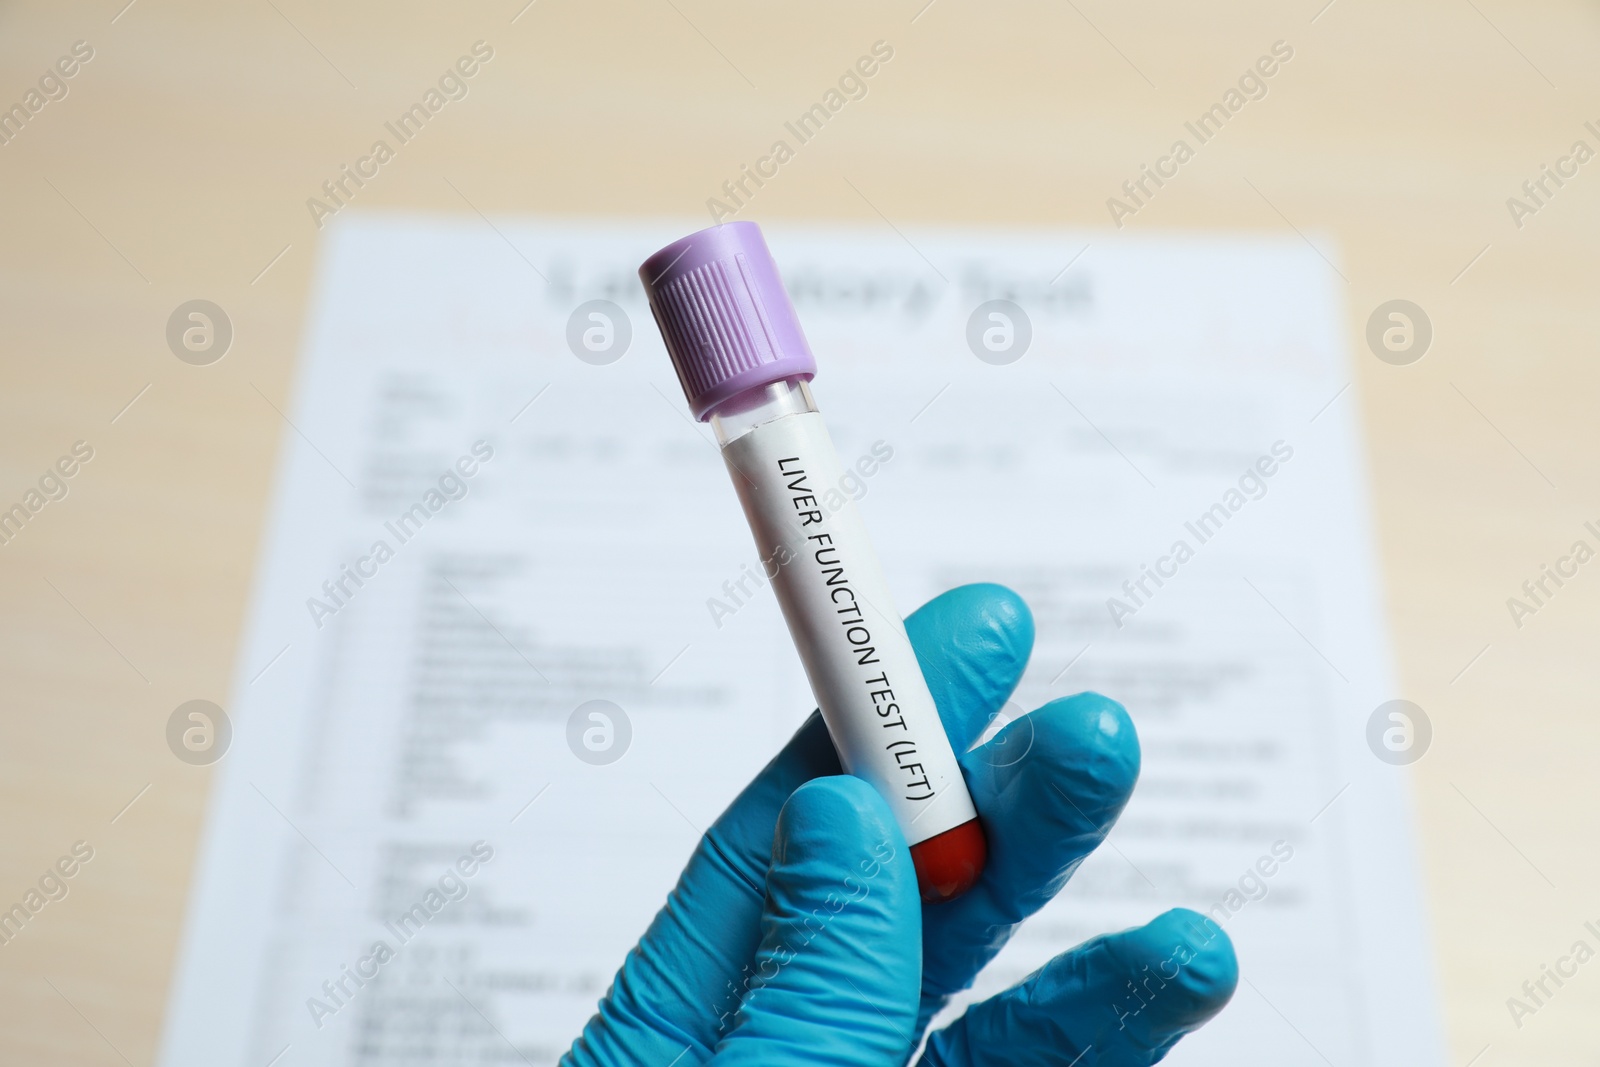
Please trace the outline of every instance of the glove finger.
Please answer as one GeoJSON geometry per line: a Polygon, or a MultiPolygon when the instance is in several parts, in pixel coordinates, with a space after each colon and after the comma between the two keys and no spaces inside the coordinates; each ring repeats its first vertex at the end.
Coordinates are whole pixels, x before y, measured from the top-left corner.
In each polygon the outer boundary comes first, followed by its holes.
{"type": "Polygon", "coordinates": [[[779,816],[761,921],[761,941],[752,964],[728,991],[718,1018],[726,1033],[712,1062],[717,1067],[829,1064],[898,1067],[910,1054],[920,978],[920,900],[909,852],[886,804],[864,781],[840,775],[811,781],[794,792],[779,816]]]}
{"type": "Polygon", "coordinates": [[[1031,613],[1020,596],[1002,585],[979,583],[957,587],[928,602],[906,619],[907,631],[955,752],[964,753],[978,738],[1017,687],[1032,651],[1035,630],[1031,613]]]}
{"type": "MultiPolygon", "coordinates": [[[[837,755],[820,716],[815,713],[719,817],[697,847],[667,902],[627,960],[566,1062],[575,1065],[628,1062],[641,1057],[667,1063],[687,1047],[707,1054],[717,1039],[714,1015],[704,1006],[716,1002],[756,952],[764,890],[778,814],[792,793],[811,778],[842,773],[837,755]]],[[[907,629],[946,727],[958,752],[967,746],[1014,690],[1032,649],[1032,617],[1018,594],[997,585],[960,586],[931,600],[907,620],[907,629]]]]}
{"type": "Polygon", "coordinates": [[[1231,998],[1239,977],[1232,943],[1221,927],[1188,909],[1173,909],[1142,927],[1097,938],[1057,957],[1020,984],[969,1009],[958,1021],[931,1036],[919,1067],[1147,1067],[1161,1059],[1179,1039],[1212,1018],[1231,998]]]}
{"type": "Polygon", "coordinates": [[[1016,926],[1049,902],[1101,841],[1126,804],[1140,772],[1140,750],[1134,725],[1121,705],[1098,694],[1085,693],[1052,702],[1008,724],[991,741],[961,757],[961,764],[988,837],[989,859],[979,883],[957,900],[926,909],[925,921],[922,1026],[942,1007],[950,994],[966,988],[1009,939],[1016,926]]]}

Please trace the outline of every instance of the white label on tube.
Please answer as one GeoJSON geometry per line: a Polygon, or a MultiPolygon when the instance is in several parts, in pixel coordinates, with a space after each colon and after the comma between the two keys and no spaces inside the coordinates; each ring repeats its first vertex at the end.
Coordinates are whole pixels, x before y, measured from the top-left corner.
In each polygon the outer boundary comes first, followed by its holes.
{"type": "Polygon", "coordinates": [[[913,845],[975,818],[975,811],[952,749],[854,502],[846,497],[836,509],[842,471],[820,413],[802,413],[768,422],[728,443],[724,456],[769,575],[794,641],[845,771],[870,782],[889,804],[908,843],[913,845]]]}

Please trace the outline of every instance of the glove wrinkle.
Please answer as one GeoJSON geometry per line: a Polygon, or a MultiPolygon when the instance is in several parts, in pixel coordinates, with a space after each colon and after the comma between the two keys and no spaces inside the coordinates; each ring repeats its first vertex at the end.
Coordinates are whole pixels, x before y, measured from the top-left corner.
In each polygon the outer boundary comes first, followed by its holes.
{"type": "Polygon", "coordinates": [[[700,848],[705,854],[706,862],[731,883],[742,888],[754,899],[759,900],[764,896],[765,890],[759,874],[750,870],[750,864],[736,860],[722,844],[723,834],[715,824],[702,839],[700,848]]]}
{"type": "Polygon", "coordinates": [[[959,754],[969,748],[1016,688],[1031,654],[1035,636],[1032,616],[1025,602],[1013,590],[991,583],[975,583],[954,588],[928,602],[906,619],[907,631],[951,742],[959,754]]]}

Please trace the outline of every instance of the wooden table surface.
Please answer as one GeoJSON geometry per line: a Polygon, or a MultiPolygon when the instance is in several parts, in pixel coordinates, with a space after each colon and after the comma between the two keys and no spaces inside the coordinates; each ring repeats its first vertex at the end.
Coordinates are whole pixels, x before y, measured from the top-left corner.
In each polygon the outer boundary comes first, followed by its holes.
{"type": "Polygon", "coordinates": [[[1111,227],[1107,202],[1280,40],[1294,51],[1252,100],[1123,225],[1130,230],[1300,232],[1320,244],[1341,274],[1401,688],[1434,722],[1433,748],[1412,768],[1439,981],[1454,1064],[1591,1064],[1600,1046],[1600,964],[1586,969],[1517,1029],[1505,1003],[1600,919],[1595,691],[1600,564],[1583,567],[1517,627],[1506,602],[1599,522],[1595,276],[1600,164],[1571,156],[1576,140],[1600,150],[1600,9],[1576,2],[1308,0],[1224,4],[1068,2],[763,5],[674,0],[317,4],[302,0],[97,0],[0,7],[0,107],[51,94],[0,150],[0,320],[5,344],[0,409],[0,511],[14,505],[80,440],[94,455],[0,552],[1,904],[10,905],[80,840],[94,852],[18,939],[0,946],[0,1057],[9,1063],[150,1064],[155,1051],[210,774],[172,758],[163,734],[171,710],[194,697],[225,701],[258,545],[316,258],[317,230],[306,203],[478,39],[494,50],[469,87],[355,194],[356,205],[460,214],[691,215],[881,39],[895,54],[848,107],[761,191],[744,218],[1111,227]],[[208,368],[180,363],[165,344],[167,316],[194,297],[224,306],[237,333],[227,358],[208,368]],[[1397,297],[1423,307],[1435,334],[1425,358],[1405,367],[1379,362],[1362,341],[1370,313],[1397,297]]]}

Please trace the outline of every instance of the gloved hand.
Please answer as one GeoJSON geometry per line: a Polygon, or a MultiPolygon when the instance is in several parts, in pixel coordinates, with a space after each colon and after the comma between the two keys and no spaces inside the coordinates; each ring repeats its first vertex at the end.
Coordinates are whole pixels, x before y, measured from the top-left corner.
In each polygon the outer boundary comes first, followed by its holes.
{"type": "MultiPolygon", "coordinates": [[[[972,585],[949,591],[911,615],[906,625],[988,836],[989,860],[979,884],[953,902],[922,907],[907,846],[886,805],[865,782],[844,775],[820,716],[815,714],[718,819],[698,845],[678,883],[565,1058],[568,1067],[839,1064],[900,1067],[918,1046],[928,1022],[953,993],[966,989],[1022,922],[1057,894],[1122,811],[1139,773],[1139,749],[1132,723],[1119,704],[1093,693],[1057,700],[1006,726],[985,746],[966,752],[1014,689],[1031,652],[1034,624],[1022,599],[1000,586],[972,585]]],[[[1017,986],[970,1008],[958,1021],[927,1039],[923,1067],[1149,1065],[1223,1007],[1238,981],[1233,949],[1226,934],[1194,912],[1175,908],[1143,927],[1093,939],[1059,956],[1017,986]]]]}

